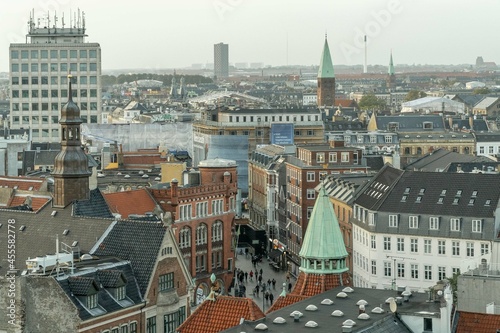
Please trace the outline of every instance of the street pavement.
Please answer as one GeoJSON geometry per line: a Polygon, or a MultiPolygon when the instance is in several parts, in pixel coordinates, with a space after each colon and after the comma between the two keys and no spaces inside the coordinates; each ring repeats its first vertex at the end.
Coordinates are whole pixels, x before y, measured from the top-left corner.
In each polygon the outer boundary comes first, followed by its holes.
{"type": "MultiPolygon", "coordinates": [[[[272,261],[262,258],[262,262],[258,263],[256,267],[253,266],[251,260],[251,255],[238,254],[236,258],[236,262],[235,266],[236,268],[248,273],[252,270],[254,272],[253,281],[250,281],[250,275],[247,280],[243,280],[243,284],[246,288],[246,292],[245,297],[253,299],[258,306],[265,312],[269,309],[271,305],[270,301],[266,301],[261,287],[258,295],[253,293],[253,291],[258,282],[255,277],[255,270],[260,271],[261,268],[263,273],[262,284],[266,283],[266,289],[268,279],[272,280],[273,278],[277,281],[274,289],[271,283],[270,291],[273,295],[275,301],[283,290],[283,283],[286,283],[286,291],[288,294],[288,283],[286,280],[287,272],[283,270],[277,271],[268,264],[272,261]]],[[[237,287],[232,289],[232,294],[234,295],[235,291],[239,290],[239,282],[237,278],[237,287]]],[[[295,283],[295,279],[292,275],[289,280],[292,284],[292,290],[295,283]]]]}

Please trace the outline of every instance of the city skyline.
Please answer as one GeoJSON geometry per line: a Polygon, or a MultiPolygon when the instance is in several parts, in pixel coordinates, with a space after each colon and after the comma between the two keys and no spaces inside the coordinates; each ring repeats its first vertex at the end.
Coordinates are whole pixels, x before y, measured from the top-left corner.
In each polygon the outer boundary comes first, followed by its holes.
{"type": "Polygon", "coordinates": [[[335,1],[318,0],[313,4],[303,1],[288,2],[277,0],[271,3],[260,0],[249,1],[237,0],[195,0],[188,3],[173,1],[161,5],[151,0],[143,0],[140,4],[129,2],[99,2],[95,0],[57,0],[49,2],[23,1],[6,5],[0,16],[3,26],[0,42],[0,72],[8,72],[8,50],[10,43],[23,43],[28,29],[27,23],[32,9],[37,19],[50,13],[52,26],[56,11],[60,27],[63,13],[68,26],[70,9],[74,12],[79,9],[86,13],[87,41],[101,43],[104,70],[134,68],[156,70],[168,68],[187,68],[194,64],[213,63],[213,45],[222,42],[228,44],[231,49],[229,63],[262,63],[267,66],[291,65],[318,66],[325,33],[327,33],[334,65],[362,65],[364,61],[363,35],[368,35],[368,65],[388,65],[391,48],[393,52],[395,64],[474,64],[477,56],[482,56],[485,61],[500,62],[498,57],[500,46],[494,45],[488,32],[500,27],[495,15],[500,4],[492,0],[483,0],[480,7],[461,0],[433,2],[425,0],[415,3],[408,0],[377,0],[366,3],[359,1],[335,1]],[[484,22],[488,22],[488,29],[484,29],[484,22]]]}

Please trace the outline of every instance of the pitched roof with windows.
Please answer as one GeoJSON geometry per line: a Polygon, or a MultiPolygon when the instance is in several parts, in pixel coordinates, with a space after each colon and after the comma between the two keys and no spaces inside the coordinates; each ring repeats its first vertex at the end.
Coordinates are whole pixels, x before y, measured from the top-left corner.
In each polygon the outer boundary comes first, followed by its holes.
{"type": "Polygon", "coordinates": [[[458,322],[455,333],[467,333],[471,332],[478,333],[486,333],[497,332],[500,327],[500,315],[494,314],[475,313],[471,312],[458,311],[458,322]]]}
{"type": "Polygon", "coordinates": [[[177,328],[178,333],[217,333],[230,327],[237,326],[242,318],[246,320],[254,321],[265,317],[265,315],[255,303],[253,299],[227,296],[217,296],[214,301],[210,300],[205,300],[186,320],[182,325],[177,328]]]}
{"type": "Polygon", "coordinates": [[[78,310],[79,319],[86,320],[101,315],[107,314],[127,308],[134,305],[140,304],[143,300],[130,262],[113,259],[108,259],[107,262],[98,264],[91,261],[85,263],[86,269],[77,272],[73,274],[54,277],[60,286],[78,310]],[[93,294],[97,294],[97,305],[96,309],[89,309],[85,303],[85,298],[93,294]],[[125,288],[121,298],[117,298],[115,292],[117,287],[123,287],[125,288]],[[116,281],[125,282],[124,284],[115,284],[116,281]]]}
{"type": "Polygon", "coordinates": [[[424,131],[423,122],[428,123],[433,125],[429,128],[425,129],[425,131],[444,131],[445,125],[443,117],[438,115],[403,115],[399,116],[375,116],[376,124],[376,128],[379,130],[389,130],[391,124],[397,124],[397,128],[396,132],[407,132],[424,131]]]}
{"type": "Polygon", "coordinates": [[[99,256],[115,256],[130,261],[142,295],[145,295],[148,284],[155,265],[166,230],[162,222],[124,221],[118,221],[105,233],[89,253],[99,256]]]}

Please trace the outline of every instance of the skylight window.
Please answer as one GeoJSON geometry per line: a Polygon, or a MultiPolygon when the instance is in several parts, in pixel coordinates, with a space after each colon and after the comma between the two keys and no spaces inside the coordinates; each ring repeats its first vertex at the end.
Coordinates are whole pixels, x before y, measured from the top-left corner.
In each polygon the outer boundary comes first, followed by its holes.
{"type": "Polygon", "coordinates": [[[489,200],[486,200],[485,205],[486,206],[490,206],[491,204],[491,200],[487,199],[489,200]]]}
{"type": "Polygon", "coordinates": [[[456,196],[459,197],[462,195],[462,190],[457,190],[456,196]]]}
{"type": "Polygon", "coordinates": [[[416,202],[419,203],[421,202],[422,198],[421,196],[417,196],[416,198],[416,202]]]}
{"type": "Polygon", "coordinates": [[[445,188],[444,190],[442,190],[440,195],[443,196],[445,196],[447,191],[445,188]]]}
{"type": "Polygon", "coordinates": [[[475,190],[472,192],[472,197],[476,197],[478,192],[479,191],[475,190]]]}
{"type": "Polygon", "coordinates": [[[410,193],[410,189],[412,188],[408,187],[406,188],[404,193],[406,194],[410,193]]]}
{"type": "Polygon", "coordinates": [[[468,205],[473,205],[475,201],[475,199],[471,198],[469,201],[468,205]]]}
{"type": "Polygon", "coordinates": [[[459,198],[454,198],[453,203],[453,205],[458,205],[459,201],[459,198]]]}
{"type": "Polygon", "coordinates": [[[420,195],[423,195],[425,192],[425,188],[421,188],[419,192],[420,195]]]}
{"type": "Polygon", "coordinates": [[[407,198],[407,196],[405,195],[403,195],[401,201],[402,202],[406,202],[407,198]]]}
{"type": "Polygon", "coordinates": [[[438,202],[436,203],[441,204],[442,204],[444,199],[445,198],[442,197],[438,198],[438,202]]]}

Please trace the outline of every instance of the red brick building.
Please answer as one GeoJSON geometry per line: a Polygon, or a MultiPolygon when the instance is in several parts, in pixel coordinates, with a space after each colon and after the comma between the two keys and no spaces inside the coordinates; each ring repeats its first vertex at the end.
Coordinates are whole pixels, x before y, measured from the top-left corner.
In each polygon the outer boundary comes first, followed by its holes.
{"type": "Polygon", "coordinates": [[[210,275],[214,273],[223,295],[230,288],[233,276],[234,266],[234,236],[233,231],[236,205],[237,183],[236,161],[221,159],[200,161],[198,171],[185,172],[184,187],[178,187],[178,180],[174,179],[168,184],[162,184],[150,189],[151,193],[164,211],[171,214],[173,229],[185,262],[196,284],[196,297],[195,301],[198,305],[210,292],[210,275]]]}

